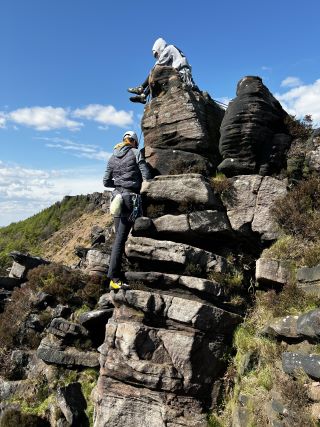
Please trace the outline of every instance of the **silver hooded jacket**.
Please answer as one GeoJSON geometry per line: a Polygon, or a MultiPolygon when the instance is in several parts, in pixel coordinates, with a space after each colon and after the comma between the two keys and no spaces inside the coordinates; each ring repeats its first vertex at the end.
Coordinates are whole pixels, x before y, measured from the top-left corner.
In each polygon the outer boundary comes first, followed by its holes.
{"type": "Polygon", "coordinates": [[[183,52],[173,45],[167,45],[166,41],[162,38],[158,38],[155,42],[152,49],[153,55],[156,53],[158,54],[158,58],[155,65],[170,66],[178,70],[178,71],[185,67],[189,68],[191,72],[191,67],[188,62],[183,52]]]}

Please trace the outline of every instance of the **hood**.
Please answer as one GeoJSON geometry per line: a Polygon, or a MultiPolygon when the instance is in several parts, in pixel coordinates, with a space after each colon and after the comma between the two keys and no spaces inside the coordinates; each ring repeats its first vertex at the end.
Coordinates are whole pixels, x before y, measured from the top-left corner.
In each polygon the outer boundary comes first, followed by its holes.
{"type": "Polygon", "coordinates": [[[160,56],[163,51],[167,45],[166,41],[162,38],[158,38],[155,42],[152,48],[152,51],[153,55],[156,53],[160,56]]]}
{"type": "Polygon", "coordinates": [[[121,143],[120,143],[115,146],[113,151],[113,155],[118,158],[122,158],[129,150],[133,148],[132,146],[127,144],[121,143]]]}

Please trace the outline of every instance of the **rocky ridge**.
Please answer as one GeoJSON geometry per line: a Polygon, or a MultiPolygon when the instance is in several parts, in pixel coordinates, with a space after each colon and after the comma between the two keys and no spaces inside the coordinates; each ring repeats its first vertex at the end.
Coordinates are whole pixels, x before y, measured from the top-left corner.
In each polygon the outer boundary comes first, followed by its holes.
{"type": "MultiPolygon", "coordinates": [[[[282,238],[282,230],[275,222],[272,208],[288,194],[288,177],[270,174],[285,166],[284,160],[289,141],[282,126],[285,115],[261,83],[255,85],[256,96],[262,101],[263,111],[271,111],[262,127],[272,129],[276,155],[251,162],[250,147],[241,146],[249,156],[238,156],[240,174],[226,172],[231,178],[210,178],[221,159],[225,159],[223,134],[218,152],[219,130],[223,113],[207,94],[184,88],[174,70],[164,68],[155,74],[151,85],[154,99],[146,106],[142,123],[147,157],[158,176],[143,186],[142,193],[145,216],[138,219],[126,244],[125,275],[131,286],[129,291],[106,292],[104,277],[109,261],[112,230],[97,226],[92,229],[91,246],[75,248],[80,261],[74,269],[58,267],[46,260],[17,253],[9,277],[0,277],[2,308],[14,325],[14,343],[10,343],[0,329],[0,338],[9,352],[0,354],[8,370],[0,375],[0,426],[13,422],[17,425],[85,426],[198,427],[217,425],[244,427],[252,424],[282,426],[296,425],[297,416],[307,425],[306,415],[289,400],[279,381],[298,391],[297,372],[303,371],[314,383],[305,382],[304,393],[308,393],[305,412],[317,418],[320,399],[315,382],[320,376],[318,368],[319,356],[314,352],[319,338],[319,310],[312,305],[319,288],[319,266],[294,268],[293,261],[264,256],[263,250],[282,238]],[[275,309],[279,298],[284,315],[244,318],[254,299],[259,311],[262,306],[259,301],[271,296],[275,309]],[[300,300],[299,313],[286,314],[282,294],[300,300]],[[233,396],[231,412],[221,399],[229,393],[233,396]],[[272,356],[273,372],[269,373],[266,355],[272,356]],[[16,325],[14,314],[18,307],[22,321],[16,325]],[[294,282],[298,290],[291,291],[294,282]]],[[[255,102],[243,103],[245,128],[251,133],[255,102]]],[[[232,104],[224,117],[229,119],[234,113],[232,104]]],[[[229,137],[228,143],[237,143],[238,139],[229,137]]]]}

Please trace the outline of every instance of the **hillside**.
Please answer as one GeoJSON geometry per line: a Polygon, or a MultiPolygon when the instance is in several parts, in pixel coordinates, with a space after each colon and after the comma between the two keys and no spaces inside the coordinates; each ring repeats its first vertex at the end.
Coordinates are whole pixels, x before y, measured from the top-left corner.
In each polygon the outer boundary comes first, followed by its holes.
{"type": "MultiPolygon", "coordinates": [[[[84,228],[81,234],[81,239],[76,243],[80,245],[84,243],[88,240],[87,226],[89,228],[91,223],[100,224],[98,219],[101,214],[102,217],[101,205],[105,202],[101,193],[95,193],[91,195],[67,196],[61,201],[55,204],[33,216],[23,221],[13,223],[6,227],[0,228],[0,274],[4,273],[6,269],[12,263],[8,255],[11,251],[15,250],[45,257],[53,257],[54,261],[57,250],[57,245],[66,245],[72,238],[73,229],[76,230],[76,223],[82,230],[82,223],[84,228]],[[55,233],[59,233],[55,239],[55,233]],[[80,219],[84,214],[84,219],[80,219]]],[[[69,252],[66,248],[68,254],[70,254],[71,248],[69,252]]]]}

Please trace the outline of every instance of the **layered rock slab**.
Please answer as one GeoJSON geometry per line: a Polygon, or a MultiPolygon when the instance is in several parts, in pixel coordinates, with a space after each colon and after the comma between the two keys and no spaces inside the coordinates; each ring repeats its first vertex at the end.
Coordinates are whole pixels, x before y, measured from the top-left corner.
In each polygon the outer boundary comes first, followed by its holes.
{"type": "Polygon", "coordinates": [[[157,425],[205,426],[203,412],[204,401],[208,400],[214,379],[218,377],[224,365],[222,360],[226,347],[227,335],[241,321],[241,317],[204,302],[153,292],[130,290],[126,292],[120,291],[116,294],[111,293],[110,297],[115,307],[114,314],[106,326],[106,335],[104,344],[99,348],[101,365],[99,382],[95,390],[96,412],[95,425],[123,426],[125,414],[128,409],[136,411],[136,400],[144,402],[147,395],[149,404],[139,409],[147,414],[140,419],[138,425],[144,426],[157,425]],[[149,417],[154,403],[153,417],[159,424],[153,424],[149,417]],[[180,402],[180,414],[176,413],[174,402],[180,402]],[[188,407],[195,413],[187,415],[188,407]],[[173,406],[169,411],[168,401],[172,402],[173,406]]]}
{"type": "Polygon", "coordinates": [[[198,401],[192,397],[184,396],[178,396],[172,393],[156,392],[145,388],[137,387],[114,380],[105,376],[100,376],[96,387],[92,395],[95,404],[94,421],[94,427],[122,427],[126,426],[143,427],[207,427],[207,421],[206,414],[198,401]]]}
{"type": "Polygon", "coordinates": [[[134,261],[143,262],[156,263],[158,267],[166,268],[169,273],[170,269],[179,274],[184,272],[188,265],[197,266],[203,273],[212,271],[221,272],[225,272],[227,267],[227,262],[225,258],[207,251],[186,244],[163,240],[157,240],[145,237],[138,237],[130,236],[126,243],[125,251],[128,258],[134,261]]]}
{"type": "Polygon", "coordinates": [[[146,205],[164,205],[168,214],[171,208],[175,214],[177,211],[181,213],[185,210],[189,210],[191,206],[197,207],[197,210],[221,208],[221,205],[215,196],[211,187],[206,179],[200,174],[190,173],[192,174],[156,176],[152,181],[142,183],[141,194],[146,205]]]}

